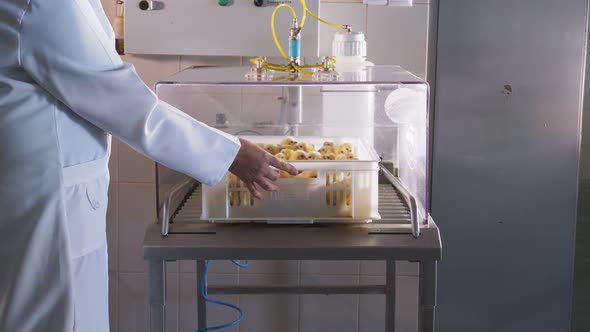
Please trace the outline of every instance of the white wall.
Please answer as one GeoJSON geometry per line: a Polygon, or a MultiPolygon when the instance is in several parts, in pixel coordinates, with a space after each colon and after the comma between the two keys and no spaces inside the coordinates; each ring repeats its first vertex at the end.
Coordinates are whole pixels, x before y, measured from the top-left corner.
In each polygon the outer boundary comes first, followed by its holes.
{"type": "MultiPolygon", "coordinates": [[[[155,195],[153,163],[119,142],[114,141],[110,166],[112,177],[108,218],[109,266],[111,293],[111,326],[113,332],[147,331],[148,317],[147,296],[148,292],[146,267],[140,251],[146,225],[155,220],[155,195]]],[[[240,305],[245,311],[245,319],[239,326],[227,331],[382,331],[384,327],[384,297],[371,295],[309,296],[224,296],[218,297],[240,305]]],[[[354,28],[367,33],[369,59],[378,64],[399,64],[421,76],[425,74],[427,5],[419,4],[411,8],[366,7],[358,0],[322,1],[320,14],[326,19],[351,23],[354,28]]],[[[384,265],[376,262],[304,262],[253,262],[247,269],[240,271],[226,262],[215,262],[209,278],[210,283],[243,284],[318,284],[383,283],[385,270],[384,265]]],[[[183,332],[196,330],[196,280],[194,262],[175,262],[168,265],[168,331],[183,332]]],[[[192,65],[239,65],[246,62],[248,58],[232,57],[161,56],[127,56],[123,59],[134,64],[139,74],[148,86],[177,71],[192,65]]],[[[406,262],[398,267],[398,327],[401,332],[415,330],[417,291],[417,267],[406,262]]],[[[209,310],[211,324],[233,320],[233,312],[211,306],[209,310]]],[[[323,51],[329,49],[331,44],[331,32],[325,29],[319,36],[323,51]]],[[[114,14],[115,0],[102,0],[107,15],[112,18],[114,14]]]]}

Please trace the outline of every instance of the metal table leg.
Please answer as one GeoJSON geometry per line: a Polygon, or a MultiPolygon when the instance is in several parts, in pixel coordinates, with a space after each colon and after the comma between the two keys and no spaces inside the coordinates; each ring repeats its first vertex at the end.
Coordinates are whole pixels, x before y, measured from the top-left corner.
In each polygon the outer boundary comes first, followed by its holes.
{"type": "Polygon", "coordinates": [[[395,306],[396,296],[396,262],[392,260],[388,260],[386,263],[386,285],[385,296],[386,300],[385,311],[385,332],[395,332],[395,314],[396,310],[395,306]]]}
{"type": "MultiPolygon", "coordinates": [[[[197,299],[197,308],[198,328],[201,329],[207,328],[207,319],[206,302],[202,295],[200,291],[202,282],[204,277],[205,263],[207,263],[203,260],[197,260],[197,264],[196,268],[197,272],[197,288],[198,292],[197,299]]],[[[207,287],[207,285],[204,286],[207,287]]]]}
{"type": "Polygon", "coordinates": [[[420,264],[419,289],[419,310],[418,314],[419,324],[419,332],[434,332],[435,326],[436,287],[437,273],[437,261],[421,261],[420,264]]]}
{"type": "Polygon", "coordinates": [[[165,330],[166,291],[166,281],[165,260],[149,260],[149,279],[150,323],[150,332],[164,332],[165,330]]]}

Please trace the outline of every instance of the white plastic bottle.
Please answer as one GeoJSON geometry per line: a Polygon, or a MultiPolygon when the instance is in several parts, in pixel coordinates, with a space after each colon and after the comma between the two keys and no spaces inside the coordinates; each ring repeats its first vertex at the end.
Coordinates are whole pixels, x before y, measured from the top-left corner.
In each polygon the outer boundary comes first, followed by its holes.
{"type": "MultiPolygon", "coordinates": [[[[323,112],[323,135],[341,137],[359,137],[373,145],[374,135],[375,90],[367,86],[333,85],[323,88],[322,92],[323,112]]],[[[360,32],[342,31],[335,34],[332,46],[332,53],[336,61],[335,69],[340,75],[339,81],[363,82],[367,80],[367,68],[374,65],[366,59],[366,45],[364,33],[360,32]]]]}

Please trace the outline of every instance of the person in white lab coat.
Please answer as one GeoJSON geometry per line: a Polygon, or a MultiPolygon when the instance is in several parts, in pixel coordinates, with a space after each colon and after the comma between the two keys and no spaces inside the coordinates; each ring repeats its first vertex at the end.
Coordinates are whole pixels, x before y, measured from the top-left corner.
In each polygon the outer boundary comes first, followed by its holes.
{"type": "Polygon", "coordinates": [[[293,167],[273,157],[253,144],[208,127],[158,99],[138,77],[132,66],[122,62],[114,49],[114,36],[99,0],[1,0],[0,5],[0,332],[60,331],[108,332],[108,286],[105,224],[109,178],[107,165],[111,134],[149,158],[207,184],[215,184],[230,169],[247,184],[255,196],[260,197],[261,190],[276,190],[277,168],[297,173],[293,167]]]}

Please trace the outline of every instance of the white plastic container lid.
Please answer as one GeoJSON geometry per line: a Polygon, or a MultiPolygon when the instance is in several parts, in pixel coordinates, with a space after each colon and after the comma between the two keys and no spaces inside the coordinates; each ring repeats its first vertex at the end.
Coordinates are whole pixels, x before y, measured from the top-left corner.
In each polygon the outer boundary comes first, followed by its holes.
{"type": "Polygon", "coordinates": [[[349,56],[366,57],[366,45],[365,36],[363,32],[340,31],[335,33],[332,45],[332,55],[336,57],[349,56]]]}

